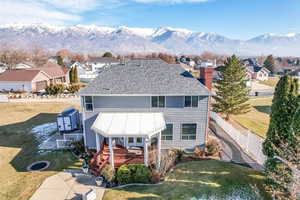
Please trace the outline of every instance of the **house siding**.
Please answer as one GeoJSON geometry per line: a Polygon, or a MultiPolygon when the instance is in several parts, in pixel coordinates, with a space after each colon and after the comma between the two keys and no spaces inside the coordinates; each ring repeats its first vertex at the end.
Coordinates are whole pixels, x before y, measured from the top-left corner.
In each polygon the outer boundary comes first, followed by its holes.
{"type": "Polygon", "coordinates": [[[136,97],[128,96],[123,97],[109,96],[98,96],[93,98],[94,108],[94,112],[85,112],[85,121],[84,119],[86,138],[86,146],[89,148],[96,148],[96,137],[94,132],[90,129],[98,114],[102,112],[163,112],[166,123],[173,123],[173,141],[162,141],[162,149],[177,148],[182,148],[186,149],[193,148],[198,145],[203,146],[205,145],[208,115],[208,106],[209,96],[199,96],[199,104],[197,108],[183,108],[184,96],[170,96],[166,97],[166,108],[151,108],[151,100],[150,96],[134,96],[136,97]],[[197,131],[196,140],[189,141],[181,140],[181,123],[197,123],[197,131]]]}

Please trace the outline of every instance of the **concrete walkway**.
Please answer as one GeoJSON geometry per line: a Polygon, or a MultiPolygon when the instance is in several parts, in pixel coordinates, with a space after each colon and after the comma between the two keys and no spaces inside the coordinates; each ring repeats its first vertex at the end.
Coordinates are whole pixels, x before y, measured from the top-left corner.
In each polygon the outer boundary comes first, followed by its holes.
{"type": "Polygon", "coordinates": [[[96,193],[97,197],[97,200],[101,200],[103,196],[105,189],[101,187],[96,186],[95,182],[94,177],[80,173],[73,173],[67,172],[61,172],[57,174],[47,178],[38,189],[30,199],[31,200],[82,200],[82,195],[93,189],[96,193]]]}
{"type": "Polygon", "coordinates": [[[244,152],[244,151],[229,135],[225,133],[223,129],[218,126],[215,122],[211,121],[210,124],[210,129],[213,135],[214,134],[221,142],[222,146],[222,150],[221,154],[222,160],[239,164],[251,167],[252,168],[259,170],[263,170],[263,166],[262,166],[244,152]]]}

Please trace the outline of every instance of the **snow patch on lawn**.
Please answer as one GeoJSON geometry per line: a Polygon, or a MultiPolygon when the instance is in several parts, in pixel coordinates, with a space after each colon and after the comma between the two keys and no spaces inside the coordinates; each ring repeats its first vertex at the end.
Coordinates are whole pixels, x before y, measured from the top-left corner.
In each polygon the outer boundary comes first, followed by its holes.
{"type": "Polygon", "coordinates": [[[194,197],[189,200],[221,200],[219,199],[226,200],[260,200],[264,199],[260,196],[259,191],[259,190],[256,186],[252,186],[250,187],[245,187],[233,190],[233,191],[226,195],[221,197],[216,195],[204,195],[198,198],[194,197]]]}
{"type": "Polygon", "coordinates": [[[31,131],[38,142],[40,143],[39,148],[45,143],[52,137],[54,133],[56,133],[58,129],[57,128],[57,123],[55,122],[51,123],[48,123],[40,125],[34,127],[31,131]]]}

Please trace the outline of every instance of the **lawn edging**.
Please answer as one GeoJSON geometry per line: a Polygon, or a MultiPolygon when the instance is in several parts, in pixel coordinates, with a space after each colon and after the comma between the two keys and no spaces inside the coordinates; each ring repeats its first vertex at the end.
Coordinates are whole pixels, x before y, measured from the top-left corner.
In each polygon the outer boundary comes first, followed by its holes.
{"type": "Polygon", "coordinates": [[[164,181],[154,184],[150,184],[136,183],[127,184],[113,187],[109,188],[105,188],[108,190],[114,189],[118,189],[127,187],[132,186],[157,186],[162,184],[163,182],[164,181]]]}

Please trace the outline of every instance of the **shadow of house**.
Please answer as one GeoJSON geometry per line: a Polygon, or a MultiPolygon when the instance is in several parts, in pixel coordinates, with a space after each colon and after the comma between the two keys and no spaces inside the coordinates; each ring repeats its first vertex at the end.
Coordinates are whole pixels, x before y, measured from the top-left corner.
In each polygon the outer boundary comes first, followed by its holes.
{"type": "Polygon", "coordinates": [[[38,147],[39,143],[31,132],[32,128],[38,125],[55,121],[57,114],[53,113],[41,113],[25,121],[6,125],[0,126],[0,147],[18,148],[20,150],[10,162],[10,164],[14,167],[16,171],[21,172],[27,171],[27,166],[36,161],[42,160],[46,160],[50,161],[50,166],[47,170],[51,171],[60,170],[60,166],[61,166],[70,160],[62,161],[62,163],[57,163],[62,159],[66,159],[61,151],[56,151],[48,153],[43,155],[38,152],[39,151],[38,147]],[[62,158],[58,157],[62,155],[62,158]]]}

